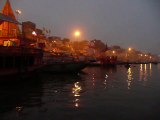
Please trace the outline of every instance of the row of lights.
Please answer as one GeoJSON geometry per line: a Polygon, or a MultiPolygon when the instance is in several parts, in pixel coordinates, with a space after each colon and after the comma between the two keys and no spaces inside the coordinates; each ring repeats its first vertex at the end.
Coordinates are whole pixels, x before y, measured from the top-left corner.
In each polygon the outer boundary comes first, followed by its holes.
{"type": "MultiPolygon", "coordinates": [[[[144,54],[140,54],[141,57],[145,56],[146,57],[149,55],[146,54],[142,55],[144,54]]],[[[133,48],[128,48],[129,53],[132,49],[133,48]]],[[[117,52],[114,50],[111,52],[114,54],[117,52]]],[[[151,56],[149,56],[150,59],[153,57],[151,56]]]]}

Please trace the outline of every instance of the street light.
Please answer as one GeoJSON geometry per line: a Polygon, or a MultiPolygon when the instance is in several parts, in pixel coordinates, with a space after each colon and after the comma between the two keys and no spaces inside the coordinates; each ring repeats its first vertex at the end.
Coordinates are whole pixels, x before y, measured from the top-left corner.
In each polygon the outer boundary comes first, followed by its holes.
{"type": "Polygon", "coordinates": [[[37,33],[34,31],[32,31],[32,35],[35,36],[37,36],[37,33]]]}
{"type": "Polygon", "coordinates": [[[38,46],[37,43],[38,45],[37,33],[34,31],[32,31],[32,34],[34,38],[33,38],[36,42],[36,46],[38,46]]]}
{"type": "Polygon", "coordinates": [[[80,31],[76,30],[78,31],[75,31],[74,35],[76,35],[74,36],[78,38],[81,34],[80,31]]]}
{"type": "Polygon", "coordinates": [[[131,51],[132,49],[133,48],[128,48],[128,51],[131,51]]]}
{"type": "Polygon", "coordinates": [[[79,38],[81,34],[82,33],[78,30],[77,29],[74,33],[74,36],[76,37],[77,43],[77,47],[79,51],[79,45],[78,41],[79,43],[79,38]]]}
{"type": "Polygon", "coordinates": [[[127,63],[129,63],[129,54],[132,49],[132,48],[129,47],[127,53],[127,63]]]}

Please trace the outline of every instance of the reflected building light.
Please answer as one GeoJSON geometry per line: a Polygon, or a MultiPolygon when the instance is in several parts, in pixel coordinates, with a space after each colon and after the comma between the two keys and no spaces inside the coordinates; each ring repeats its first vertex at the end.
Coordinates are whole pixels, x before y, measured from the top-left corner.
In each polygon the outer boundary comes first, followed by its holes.
{"type": "Polygon", "coordinates": [[[75,99],[74,103],[75,101],[75,107],[79,107],[79,99],[75,99]]]}
{"type": "Polygon", "coordinates": [[[16,108],[16,112],[20,113],[23,109],[23,106],[17,106],[16,108]]]}
{"type": "Polygon", "coordinates": [[[148,77],[147,72],[147,64],[145,64],[144,75],[144,81],[147,81],[147,75],[148,77]]]}
{"type": "Polygon", "coordinates": [[[143,71],[143,65],[141,63],[140,67],[140,71],[143,71]]]}
{"type": "Polygon", "coordinates": [[[145,64],[145,71],[147,71],[147,64],[145,64]]]}
{"type": "Polygon", "coordinates": [[[107,85],[107,81],[108,75],[106,73],[105,78],[105,79],[103,83],[104,85],[104,89],[106,89],[107,85]]]}
{"type": "Polygon", "coordinates": [[[152,76],[152,63],[150,63],[150,76],[152,76]]]}
{"type": "Polygon", "coordinates": [[[140,76],[139,80],[142,81],[143,75],[143,65],[141,63],[140,68],[140,76]]]}
{"type": "Polygon", "coordinates": [[[107,81],[106,79],[103,83],[104,85],[104,89],[108,88],[107,87],[107,81]]]}
{"type": "Polygon", "coordinates": [[[79,107],[79,104],[77,103],[75,103],[75,107],[79,107]]]}
{"type": "Polygon", "coordinates": [[[74,84],[74,88],[72,89],[72,93],[73,93],[75,97],[80,96],[80,94],[79,94],[82,89],[80,85],[79,86],[79,82],[77,82],[74,84]]]}
{"type": "Polygon", "coordinates": [[[79,107],[79,103],[80,99],[78,98],[80,95],[80,93],[82,89],[79,82],[75,82],[77,83],[74,83],[74,87],[72,88],[72,92],[75,98],[74,102],[74,106],[77,107],[79,107]]]}
{"type": "MultiPolygon", "coordinates": [[[[140,68],[140,81],[147,81],[148,73],[147,68],[147,64],[144,64],[144,69],[142,64],[141,63],[140,68]]],[[[150,74],[151,76],[152,69],[152,65],[150,63],[150,74]]],[[[145,83],[144,82],[144,84],[145,84],[145,83]]]]}
{"type": "Polygon", "coordinates": [[[132,77],[132,72],[130,67],[127,72],[128,74],[127,85],[128,83],[128,89],[131,89],[131,83],[133,78],[132,77]]]}
{"type": "Polygon", "coordinates": [[[108,76],[107,73],[105,77],[107,80],[108,76]]]}
{"type": "Polygon", "coordinates": [[[152,63],[150,63],[150,70],[152,70],[152,63]]]}
{"type": "Polygon", "coordinates": [[[92,81],[92,86],[95,86],[95,74],[93,74],[92,81]]]}

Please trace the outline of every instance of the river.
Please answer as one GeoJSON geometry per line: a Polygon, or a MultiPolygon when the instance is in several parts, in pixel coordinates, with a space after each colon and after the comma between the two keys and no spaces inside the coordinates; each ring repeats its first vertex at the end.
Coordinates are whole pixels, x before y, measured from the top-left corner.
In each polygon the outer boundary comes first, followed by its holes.
{"type": "Polygon", "coordinates": [[[160,112],[160,64],[156,65],[152,64],[140,64],[136,65],[132,65],[130,68],[126,68],[122,65],[110,68],[111,67],[88,67],[84,69],[81,73],[75,74],[36,74],[29,77],[20,78],[21,80],[9,82],[4,82],[0,84],[0,120],[151,120],[160,119],[159,110],[160,112]]]}

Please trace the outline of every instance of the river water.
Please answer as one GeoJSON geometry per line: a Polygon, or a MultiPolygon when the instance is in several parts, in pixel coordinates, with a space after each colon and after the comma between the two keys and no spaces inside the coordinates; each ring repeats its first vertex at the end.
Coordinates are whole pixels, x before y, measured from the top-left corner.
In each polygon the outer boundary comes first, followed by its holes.
{"type": "Polygon", "coordinates": [[[155,120],[155,119],[159,120],[160,118],[159,111],[160,113],[160,65],[148,64],[142,64],[138,65],[133,65],[128,69],[121,65],[112,68],[106,67],[89,67],[85,68],[82,72],[75,75],[71,74],[56,74],[58,75],[50,74],[36,74],[29,77],[19,78],[21,80],[9,82],[4,82],[0,84],[0,120],[155,120]]]}

